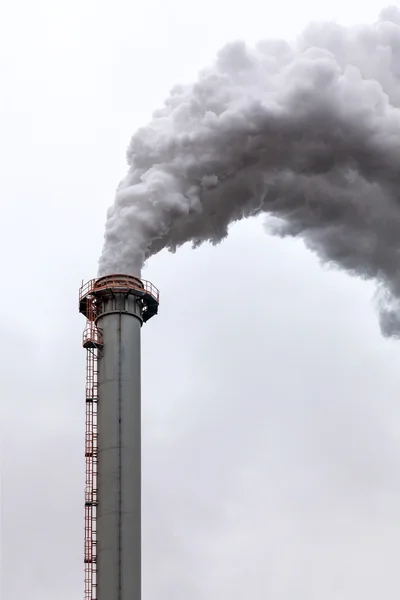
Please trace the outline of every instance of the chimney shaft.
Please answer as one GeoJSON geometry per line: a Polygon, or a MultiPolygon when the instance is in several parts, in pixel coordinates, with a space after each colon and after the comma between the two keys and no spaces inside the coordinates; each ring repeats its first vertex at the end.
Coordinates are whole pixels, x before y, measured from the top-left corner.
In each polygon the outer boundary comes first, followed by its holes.
{"type": "MultiPolygon", "coordinates": [[[[80,309],[88,318],[87,332],[90,327],[94,333],[84,335],[84,347],[97,355],[96,366],[97,411],[94,432],[96,442],[94,466],[86,468],[98,472],[94,482],[96,507],[90,530],[94,546],[91,557],[95,559],[94,573],[91,593],[86,589],[85,600],[141,600],[141,380],[140,339],[142,323],[158,312],[158,293],[152,285],[137,278],[123,275],[112,275],[89,282],[86,294],[83,286],[80,301],[80,309]],[[91,347],[88,337],[94,340],[91,347]]],[[[85,538],[85,555],[88,542],[85,538]]]]}

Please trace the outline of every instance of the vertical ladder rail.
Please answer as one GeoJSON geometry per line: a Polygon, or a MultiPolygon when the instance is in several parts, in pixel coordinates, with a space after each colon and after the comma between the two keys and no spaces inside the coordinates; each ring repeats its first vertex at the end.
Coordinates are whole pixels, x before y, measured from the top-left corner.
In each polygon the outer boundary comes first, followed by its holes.
{"type": "Polygon", "coordinates": [[[84,523],[84,564],[85,568],[84,589],[84,600],[97,600],[97,548],[96,544],[97,492],[98,461],[97,426],[98,380],[98,357],[102,347],[101,332],[96,326],[95,322],[94,303],[91,303],[85,330],[83,336],[83,345],[86,349],[86,387],[85,402],[86,406],[85,445],[85,500],[84,523]]]}

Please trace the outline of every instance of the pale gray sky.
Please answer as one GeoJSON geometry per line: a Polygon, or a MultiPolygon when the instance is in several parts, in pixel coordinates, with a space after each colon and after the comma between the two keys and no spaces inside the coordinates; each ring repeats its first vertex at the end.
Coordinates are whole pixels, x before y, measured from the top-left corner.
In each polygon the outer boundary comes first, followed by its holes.
{"type": "MultiPolygon", "coordinates": [[[[321,268],[299,242],[267,238],[259,221],[233,226],[230,239],[217,248],[181,249],[175,256],[163,253],[150,261],[144,275],[162,290],[160,315],[143,329],[144,477],[144,599],[198,600],[202,599],[345,600],[399,597],[398,558],[400,551],[400,410],[399,343],[382,339],[372,305],[373,286],[321,268]]],[[[158,108],[174,83],[191,80],[223,44],[238,37],[250,42],[273,36],[293,38],[311,18],[337,19],[343,24],[374,20],[383,4],[339,1],[329,5],[284,0],[271,6],[260,0],[247,0],[236,5],[225,0],[132,2],[24,0],[4,3],[0,11],[0,160],[0,193],[4,226],[0,242],[2,257],[0,404],[1,429],[2,533],[1,600],[69,600],[83,597],[83,510],[84,352],[80,345],[84,319],[76,312],[79,281],[95,276],[102,239],[106,209],[125,170],[125,150],[131,134],[158,108]]]]}

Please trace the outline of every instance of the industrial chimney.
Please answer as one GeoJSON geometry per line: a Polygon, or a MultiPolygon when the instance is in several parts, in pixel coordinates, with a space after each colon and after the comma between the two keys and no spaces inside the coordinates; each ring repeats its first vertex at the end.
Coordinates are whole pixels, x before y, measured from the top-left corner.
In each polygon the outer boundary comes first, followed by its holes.
{"type": "Polygon", "coordinates": [[[110,275],[89,281],[81,287],[79,295],[79,310],[87,319],[83,337],[83,345],[87,352],[86,381],[86,418],[85,451],[86,469],[84,546],[85,580],[84,600],[141,600],[141,431],[140,332],[142,324],[158,313],[159,292],[152,284],[136,277],[125,275],[110,275]]]}

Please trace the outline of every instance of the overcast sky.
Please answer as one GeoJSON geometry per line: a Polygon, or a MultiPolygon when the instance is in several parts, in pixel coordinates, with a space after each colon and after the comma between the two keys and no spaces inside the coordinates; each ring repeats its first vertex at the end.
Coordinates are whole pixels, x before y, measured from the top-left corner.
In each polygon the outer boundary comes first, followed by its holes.
{"type": "MultiPolygon", "coordinates": [[[[300,242],[267,238],[259,220],[233,226],[230,238],[217,248],[182,249],[175,255],[163,253],[150,261],[143,275],[161,289],[160,315],[143,328],[144,534],[144,597],[148,600],[246,599],[301,600],[391,600],[399,596],[398,564],[400,549],[400,345],[381,338],[372,302],[374,287],[322,267],[300,242]]],[[[235,3],[224,0],[135,2],[94,0],[8,0],[0,8],[0,196],[2,205],[0,326],[1,508],[1,600],[71,600],[83,597],[84,378],[85,356],[80,344],[84,320],[76,311],[79,283],[96,275],[106,210],[125,171],[125,150],[131,134],[160,106],[173,84],[192,80],[200,68],[209,64],[219,47],[238,37],[250,42],[274,36],[292,38],[313,18],[335,19],[345,24],[375,20],[383,3],[337,0],[329,5],[308,0],[273,3],[257,0],[235,3]]]]}

